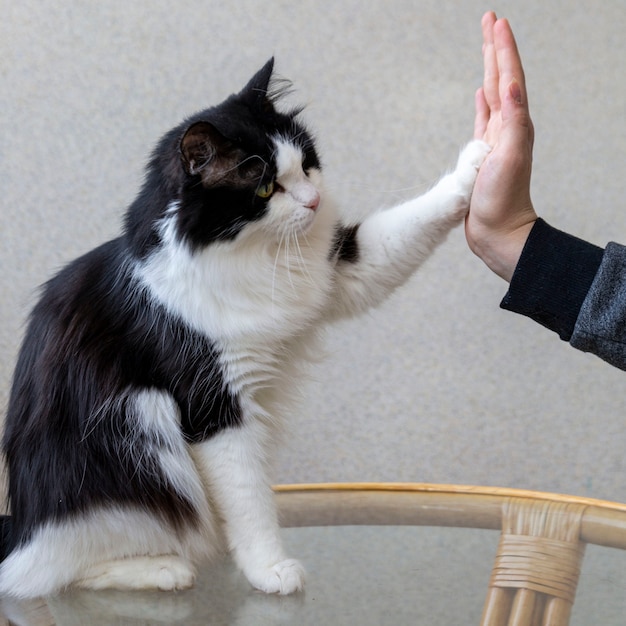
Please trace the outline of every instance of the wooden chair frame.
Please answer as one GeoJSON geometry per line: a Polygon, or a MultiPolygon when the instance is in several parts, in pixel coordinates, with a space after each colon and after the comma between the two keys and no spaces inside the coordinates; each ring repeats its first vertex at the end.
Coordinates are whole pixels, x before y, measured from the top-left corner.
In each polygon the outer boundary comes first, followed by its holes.
{"type": "Polygon", "coordinates": [[[379,483],[278,485],[275,490],[281,524],[286,527],[341,525],[416,525],[491,529],[500,531],[500,540],[480,626],[567,626],[575,596],[585,545],[589,543],[626,550],[626,505],[587,498],[513,489],[451,485],[403,483],[383,484],[379,483]]]}

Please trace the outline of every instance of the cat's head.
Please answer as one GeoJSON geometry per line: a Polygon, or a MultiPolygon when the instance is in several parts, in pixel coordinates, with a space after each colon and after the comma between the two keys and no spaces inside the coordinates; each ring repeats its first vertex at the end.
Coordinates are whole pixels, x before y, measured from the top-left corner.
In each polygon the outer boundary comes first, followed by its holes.
{"type": "MultiPolygon", "coordinates": [[[[281,237],[290,232],[306,232],[313,222],[320,203],[319,187],[320,165],[312,137],[298,119],[300,110],[280,111],[275,106],[285,89],[272,80],[273,59],[269,60],[252,78],[240,92],[233,95],[220,104],[195,115],[165,136],[156,150],[144,191],[154,199],[154,191],[146,188],[161,178],[160,188],[172,197],[168,199],[166,213],[170,219],[175,213],[177,236],[194,249],[204,247],[215,241],[235,240],[244,229],[263,229],[270,236],[281,237]]],[[[142,229],[131,206],[127,225],[142,229]]],[[[153,220],[165,216],[161,207],[161,216],[152,213],[153,220]]]]}

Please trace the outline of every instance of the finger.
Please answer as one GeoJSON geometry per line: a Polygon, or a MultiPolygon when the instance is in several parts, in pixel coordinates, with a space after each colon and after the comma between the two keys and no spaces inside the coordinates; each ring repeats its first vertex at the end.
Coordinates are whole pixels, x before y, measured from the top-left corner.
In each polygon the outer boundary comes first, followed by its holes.
{"type": "Polygon", "coordinates": [[[510,101],[527,109],[528,105],[524,71],[516,42],[508,20],[500,19],[495,22],[492,29],[495,53],[499,76],[499,98],[501,102],[510,101]]]}
{"type": "Polygon", "coordinates": [[[508,20],[503,19],[497,21],[493,26],[494,43],[500,75],[500,95],[502,122],[503,126],[498,141],[508,150],[516,151],[520,154],[527,154],[529,165],[531,160],[534,133],[529,111],[524,72],[516,42],[508,20]]]}
{"type": "Polygon", "coordinates": [[[488,12],[483,17],[481,22],[483,38],[483,62],[484,66],[483,89],[485,99],[489,107],[493,111],[498,111],[500,106],[499,78],[500,80],[494,37],[494,26],[496,22],[496,15],[492,12],[488,12]]]}
{"type": "Polygon", "coordinates": [[[484,139],[485,136],[490,115],[490,110],[484,95],[483,87],[481,87],[476,91],[475,98],[475,107],[474,138],[477,139],[484,139]]]}

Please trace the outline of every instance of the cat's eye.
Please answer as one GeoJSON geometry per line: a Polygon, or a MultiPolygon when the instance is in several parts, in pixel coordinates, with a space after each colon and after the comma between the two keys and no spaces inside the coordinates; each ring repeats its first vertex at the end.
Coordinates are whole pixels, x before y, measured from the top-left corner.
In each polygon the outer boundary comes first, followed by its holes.
{"type": "Polygon", "coordinates": [[[262,185],[256,190],[256,195],[264,199],[269,198],[273,194],[275,185],[273,181],[269,181],[271,182],[262,185]]]}

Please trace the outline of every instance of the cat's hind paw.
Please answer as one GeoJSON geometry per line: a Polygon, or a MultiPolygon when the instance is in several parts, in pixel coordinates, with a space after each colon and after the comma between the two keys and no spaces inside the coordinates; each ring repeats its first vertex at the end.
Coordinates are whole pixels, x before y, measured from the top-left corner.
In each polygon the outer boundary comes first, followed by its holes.
{"type": "Polygon", "coordinates": [[[110,588],[125,590],[154,590],[169,591],[187,589],[194,585],[195,573],[191,565],[181,558],[173,555],[152,557],[136,557],[105,562],[94,565],[88,570],[83,578],[77,582],[77,587],[97,590],[110,588]]]}
{"type": "Polygon", "coordinates": [[[251,573],[247,572],[247,577],[252,586],[266,593],[274,593],[282,595],[287,595],[302,590],[304,586],[305,572],[303,567],[300,562],[294,559],[286,559],[268,568],[261,569],[251,573]]]}

